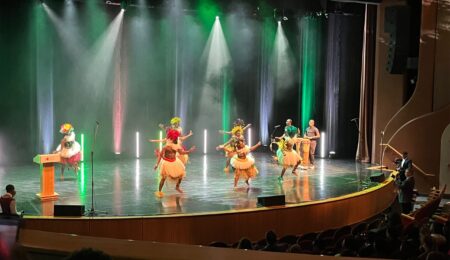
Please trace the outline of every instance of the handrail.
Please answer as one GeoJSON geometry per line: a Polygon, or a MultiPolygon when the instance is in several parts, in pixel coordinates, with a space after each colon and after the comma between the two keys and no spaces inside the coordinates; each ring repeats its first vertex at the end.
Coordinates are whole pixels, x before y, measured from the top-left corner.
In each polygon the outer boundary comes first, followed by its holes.
{"type": "MultiPolygon", "coordinates": [[[[429,177],[433,177],[436,175],[432,174],[429,174],[427,173],[419,167],[414,163],[413,162],[413,166],[421,173],[425,176],[429,177]]],[[[386,144],[381,144],[381,146],[389,147],[389,148],[400,156],[402,156],[402,153],[401,153],[389,144],[384,143],[386,144]]]]}

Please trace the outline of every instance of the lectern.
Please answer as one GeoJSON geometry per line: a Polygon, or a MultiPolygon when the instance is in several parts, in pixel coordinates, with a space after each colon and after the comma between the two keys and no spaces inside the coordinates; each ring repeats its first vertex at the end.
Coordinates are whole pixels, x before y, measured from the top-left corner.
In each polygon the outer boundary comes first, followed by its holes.
{"type": "Polygon", "coordinates": [[[33,158],[33,162],[34,162],[40,165],[41,175],[41,186],[40,193],[36,194],[42,201],[51,200],[55,200],[58,198],[58,194],[54,190],[54,163],[57,163],[61,161],[60,154],[41,154],[37,155],[33,158]]]}

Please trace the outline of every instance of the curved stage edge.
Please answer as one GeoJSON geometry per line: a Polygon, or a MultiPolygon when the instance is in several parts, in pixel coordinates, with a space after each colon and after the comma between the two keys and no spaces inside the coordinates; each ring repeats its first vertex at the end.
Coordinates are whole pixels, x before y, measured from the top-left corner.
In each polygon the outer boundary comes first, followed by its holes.
{"type": "Polygon", "coordinates": [[[24,229],[74,234],[87,236],[115,238],[189,244],[207,244],[218,240],[229,243],[235,242],[244,236],[252,240],[258,240],[264,237],[266,231],[273,230],[280,236],[291,234],[298,234],[323,230],[353,224],[370,218],[388,208],[393,202],[396,197],[393,178],[389,177],[383,183],[365,190],[339,197],[318,201],[272,207],[263,207],[255,209],[241,210],[234,210],[218,212],[195,214],[183,214],[159,216],[121,217],[86,217],[72,218],[50,217],[25,217],[24,229]]]}

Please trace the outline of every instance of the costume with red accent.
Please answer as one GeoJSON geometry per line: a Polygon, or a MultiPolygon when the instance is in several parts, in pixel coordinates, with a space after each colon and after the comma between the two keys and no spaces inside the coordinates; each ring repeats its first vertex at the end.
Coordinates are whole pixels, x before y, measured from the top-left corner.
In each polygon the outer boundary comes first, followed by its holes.
{"type": "Polygon", "coordinates": [[[64,123],[66,124],[61,125],[60,131],[64,136],[57,148],[56,152],[60,154],[61,158],[61,162],[63,166],[68,165],[73,168],[76,173],[78,170],[78,164],[81,159],[81,147],[79,143],[75,139],[75,134],[73,126],[69,123],[64,123]]]}
{"type": "Polygon", "coordinates": [[[170,128],[167,132],[166,139],[167,139],[166,144],[158,156],[158,160],[155,166],[156,170],[159,166],[159,171],[161,178],[159,186],[159,190],[154,194],[158,197],[162,197],[164,195],[162,189],[167,178],[171,179],[176,181],[176,190],[181,193],[183,192],[180,188],[181,181],[182,181],[186,174],[185,168],[185,164],[181,161],[178,155],[182,155],[187,154],[194,150],[195,146],[188,150],[184,150],[178,143],[180,133],[176,130],[170,128]]]}

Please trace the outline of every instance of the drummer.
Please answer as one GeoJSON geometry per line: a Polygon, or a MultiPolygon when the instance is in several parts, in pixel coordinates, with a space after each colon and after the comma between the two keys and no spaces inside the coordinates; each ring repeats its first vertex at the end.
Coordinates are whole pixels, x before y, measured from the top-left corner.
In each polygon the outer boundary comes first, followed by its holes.
{"type": "MultiPolygon", "coordinates": [[[[297,134],[293,137],[292,138],[294,141],[294,145],[295,143],[297,153],[301,154],[300,153],[300,146],[301,138],[299,138],[301,135],[300,128],[297,128],[297,134]]],[[[283,135],[279,137],[276,137],[277,140],[279,140],[285,137],[289,137],[288,133],[288,129],[292,126],[293,126],[292,124],[293,120],[291,119],[287,119],[286,122],[286,126],[285,126],[283,135]]]]}
{"type": "Polygon", "coordinates": [[[312,118],[310,121],[309,119],[309,126],[306,130],[304,134],[304,138],[306,138],[310,140],[309,158],[310,166],[311,169],[314,169],[315,150],[317,145],[317,141],[320,137],[320,133],[317,127],[315,127],[315,122],[312,118]]]}

